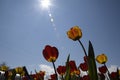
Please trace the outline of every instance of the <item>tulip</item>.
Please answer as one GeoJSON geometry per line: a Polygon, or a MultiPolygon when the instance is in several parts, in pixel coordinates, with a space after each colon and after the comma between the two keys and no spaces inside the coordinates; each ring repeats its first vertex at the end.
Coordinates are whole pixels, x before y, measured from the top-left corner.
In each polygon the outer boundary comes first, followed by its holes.
{"type": "Polygon", "coordinates": [[[57,48],[55,47],[51,47],[50,45],[46,45],[44,50],[43,51],[43,55],[45,59],[49,62],[52,62],[56,76],[56,80],[58,80],[57,74],[56,70],[55,63],[54,63],[58,57],[59,53],[57,48]]]}
{"type": "Polygon", "coordinates": [[[102,66],[97,69],[102,73],[106,73],[107,71],[107,67],[106,66],[102,66]]]}
{"type": "Polygon", "coordinates": [[[24,72],[22,67],[19,67],[15,68],[16,73],[21,75],[21,74],[25,73],[24,72]]]}
{"type": "Polygon", "coordinates": [[[82,47],[85,54],[86,57],[87,55],[86,50],[85,49],[81,41],[80,40],[81,36],[82,38],[82,30],[78,27],[80,26],[74,26],[69,30],[68,29],[67,34],[68,38],[72,39],[74,41],[78,40],[78,41],[82,47]]]}
{"type": "Polygon", "coordinates": [[[82,71],[87,71],[88,70],[88,66],[86,62],[82,63],[81,63],[79,67],[80,67],[82,71]]]}
{"type": "Polygon", "coordinates": [[[117,72],[111,72],[110,77],[111,78],[115,80],[116,80],[117,76],[117,72]]]}
{"type": "Polygon", "coordinates": [[[104,54],[100,54],[102,55],[98,55],[96,58],[96,61],[101,64],[105,64],[107,61],[107,56],[104,54]]]}
{"type": "Polygon", "coordinates": [[[78,69],[77,68],[75,61],[71,60],[72,61],[68,61],[70,62],[68,63],[70,67],[70,74],[73,75],[79,75],[80,74],[80,70],[78,69]]]}
{"type": "Polygon", "coordinates": [[[89,75],[84,75],[83,78],[83,80],[90,80],[90,79],[89,75]]]}
{"type": "Polygon", "coordinates": [[[41,71],[37,72],[35,70],[36,74],[31,74],[30,76],[35,80],[44,80],[45,71],[41,71]]]}
{"type": "Polygon", "coordinates": [[[45,71],[40,71],[38,74],[42,77],[46,76],[45,75],[45,71]]]}
{"type": "Polygon", "coordinates": [[[55,62],[58,57],[59,51],[58,53],[58,49],[55,47],[51,47],[50,45],[46,45],[44,50],[43,51],[43,55],[45,59],[49,62],[55,62]]]}
{"type": "Polygon", "coordinates": [[[58,66],[57,71],[62,77],[64,75],[66,71],[66,67],[64,66],[58,66]]]}
{"type": "Polygon", "coordinates": [[[67,30],[67,34],[68,38],[69,38],[75,41],[80,39],[82,37],[82,33],[81,29],[77,26],[72,27],[68,32],[67,30]]]}
{"type": "Polygon", "coordinates": [[[49,76],[52,78],[47,80],[56,80],[56,74],[52,74],[49,76]]]}
{"type": "Polygon", "coordinates": [[[0,70],[3,71],[7,71],[8,69],[8,67],[4,65],[0,67],[0,70]]]}
{"type": "Polygon", "coordinates": [[[85,63],[87,63],[88,56],[84,56],[83,58],[85,63]]]}

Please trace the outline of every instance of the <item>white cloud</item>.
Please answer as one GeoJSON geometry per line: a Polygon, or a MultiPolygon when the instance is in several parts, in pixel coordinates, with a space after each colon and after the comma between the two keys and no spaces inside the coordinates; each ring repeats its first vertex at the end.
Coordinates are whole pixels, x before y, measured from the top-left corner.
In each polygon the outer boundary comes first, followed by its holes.
{"type": "Polygon", "coordinates": [[[39,64],[40,70],[45,71],[49,76],[49,74],[53,74],[54,73],[54,69],[50,66],[44,64],[40,64],[40,66],[39,64]]]}
{"type": "Polygon", "coordinates": [[[48,80],[49,76],[50,75],[54,73],[54,69],[50,66],[44,64],[40,64],[39,66],[41,71],[45,71],[45,80],[48,80]]]}
{"type": "Polygon", "coordinates": [[[117,68],[120,68],[116,65],[111,65],[108,69],[110,73],[113,72],[117,71],[117,68]]]}

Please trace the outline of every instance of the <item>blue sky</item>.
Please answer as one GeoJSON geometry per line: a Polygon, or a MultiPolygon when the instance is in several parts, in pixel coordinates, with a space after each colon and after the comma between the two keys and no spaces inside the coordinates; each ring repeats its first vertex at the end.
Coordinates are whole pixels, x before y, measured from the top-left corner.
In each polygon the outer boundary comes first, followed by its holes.
{"type": "Polygon", "coordinates": [[[56,62],[56,66],[60,65],[64,65],[67,57],[69,53],[71,55],[70,59],[75,60],[78,66],[80,64],[79,63],[83,62],[83,58],[84,54],[82,49],[78,42],[73,41],[67,38],[66,31],[67,31],[73,26],[77,25],[81,28],[83,33],[83,37],[81,39],[87,51],[88,47],[88,43],[89,39],[92,42],[96,56],[99,54],[104,53],[108,56],[108,60],[107,64],[108,66],[113,65],[120,66],[119,59],[120,61],[120,52],[120,36],[119,38],[120,30],[120,0],[66,0],[50,0],[52,1],[52,5],[50,8],[51,12],[50,12],[54,21],[54,27],[52,22],[50,21],[50,17],[48,11],[40,8],[40,5],[39,0],[0,0],[0,63],[5,62],[12,68],[20,66],[26,66],[29,70],[30,71],[34,71],[34,69],[40,70],[39,64],[44,64],[49,66],[52,66],[52,64],[48,62],[43,58],[42,51],[44,48],[44,46],[48,44],[52,46],[56,46],[58,48],[59,52],[59,56],[56,62]]]}

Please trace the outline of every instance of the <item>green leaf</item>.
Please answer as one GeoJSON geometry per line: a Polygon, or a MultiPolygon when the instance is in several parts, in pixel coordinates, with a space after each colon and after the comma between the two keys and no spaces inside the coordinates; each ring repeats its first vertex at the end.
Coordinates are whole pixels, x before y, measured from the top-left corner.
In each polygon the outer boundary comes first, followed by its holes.
{"type": "Polygon", "coordinates": [[[23,68],[24,72],[25,70],[25,75],[28,79],[29,80],[33,80],[33,79],[29,74],[25,66],[23,68]]]}
{"type": "Polygon", "coordinates": [[[66,71],[65,80],[70,80],[70,68],[68,64],[69,63],[70,53],[67,58],[66,67],[66,71]]]}
{"type": "Polygon", "coordinates": [[[90,79],[91,80],[98,80],[97,70],[96,65],[95,59],[94,50],[91,42],[89,41],[88,55],[88,62],[89,70],[88,68],[90,79]]]}

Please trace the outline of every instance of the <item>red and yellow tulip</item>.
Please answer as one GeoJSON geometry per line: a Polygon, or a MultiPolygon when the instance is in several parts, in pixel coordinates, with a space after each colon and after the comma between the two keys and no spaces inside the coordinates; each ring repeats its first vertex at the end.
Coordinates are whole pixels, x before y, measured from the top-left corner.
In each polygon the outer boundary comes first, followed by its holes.
{"type": "Polygon", "coordinates": [[[55,62],[58,57],[59,53],[57,48],[55,47],[51,47],[50,45],[46,45],[44,50],[43,51],[43,55],[45,59],[49,62],[55,62]]]}
{"type": "Polygon", "coordinates": [[[77,67],[75,61],[71,60],[72,61],[69,61],[70,70],[70,74],[73,75],[79,75],[80,73],[80,71],[77,67]]]}
{"type": "Polygon", "coordinates": [[[58,66],[57,71],[62,77],[65,73],[66,71],[66,66],[58,66]]]}
{"type": "Polygon", "coordinates": [[[80,39],[82,37],[82,33],[81,29],[77,26],[72,27],[68,32],[67,30],[67,34],[68,38],[69,38],[75,41],[80,39]]]}
{"type": "Polygon", "coordinates": [[[88,66],[86,62],[82,63],[81,62],[80,66],[79,66],[82,71],[88,71],[88,66]]]}

